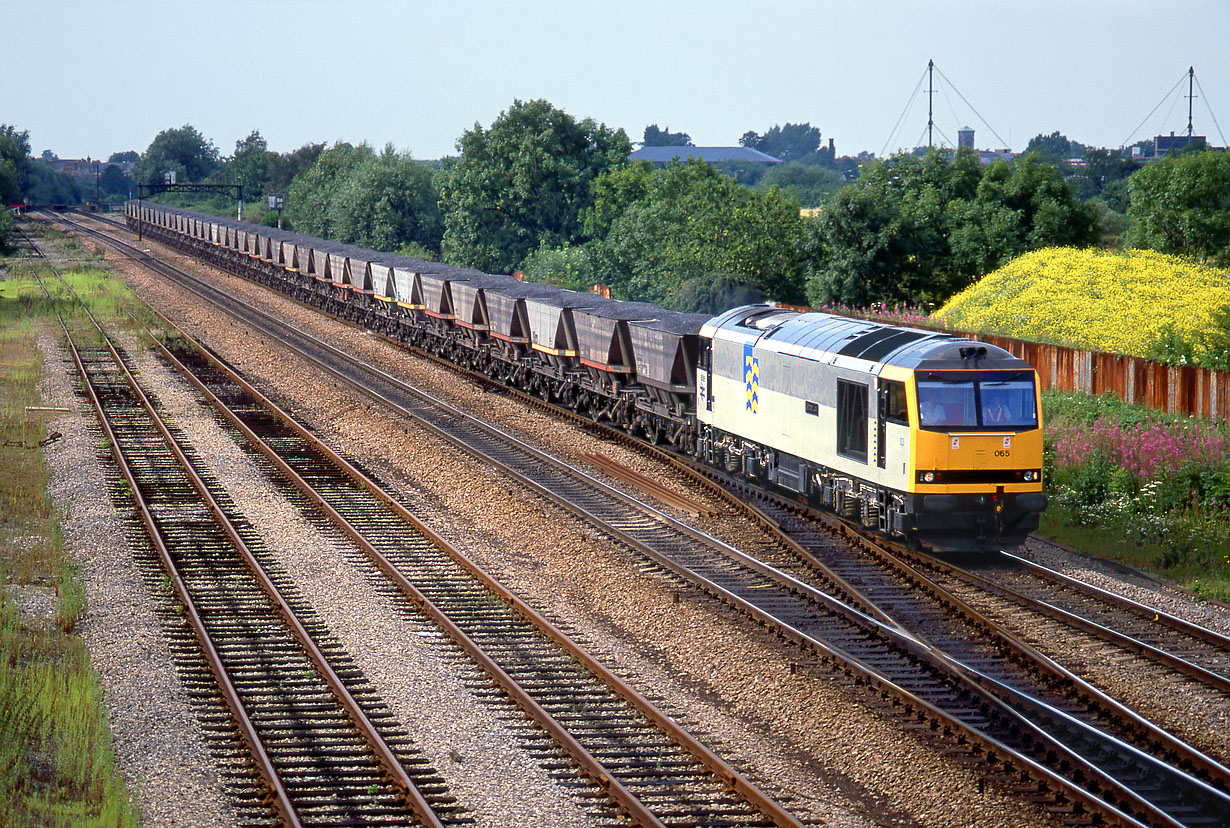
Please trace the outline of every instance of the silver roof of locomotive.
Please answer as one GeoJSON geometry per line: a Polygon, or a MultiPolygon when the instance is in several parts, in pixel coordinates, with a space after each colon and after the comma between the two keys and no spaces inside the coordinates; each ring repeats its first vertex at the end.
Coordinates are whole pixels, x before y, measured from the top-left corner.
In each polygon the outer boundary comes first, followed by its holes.
{"type": "Polygon", "coordinates": [[[767,305],[753,305],[732,309],[710,320],[701,333],[716,339],[734,342],[753,342],[757,348],[826,363],[844,362],[851,360],[883,365],[888,364],[913,369],[1023,368],[1032,370],[1032,366],[998,346],[957,337],[951,334],[886,324],[816,312],[805,313],[767,305]],[[977,357],[971,365],[970,355],[977,357]]]}

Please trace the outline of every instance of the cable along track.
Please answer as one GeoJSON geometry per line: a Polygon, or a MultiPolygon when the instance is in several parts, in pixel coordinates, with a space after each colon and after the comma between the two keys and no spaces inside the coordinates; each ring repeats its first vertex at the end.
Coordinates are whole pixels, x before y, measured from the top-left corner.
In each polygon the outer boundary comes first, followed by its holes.
{"type": "Polygon", "coordinates": [[[639,550],[674,575],[717,596],[869,684],[904,701],[919,716],[950,732],[959,744],[971,738],[978,746],[972,749],[1001,771],[1024,772],[1073,803],[1124,824],[1192,825],[1215,824],[1230,805],[1224,793],[1078,718],[1069,705],[1050,705],[929,647],[896,627],[856,611],[802,581],[753,560],[582,474],[430,397],[312,337],[222,293],[211,285],[156,262],[152,266],[240,319],[292,348],[325,370],[408,415],[465,450],[505,469],[511,476],[639,550]]]}

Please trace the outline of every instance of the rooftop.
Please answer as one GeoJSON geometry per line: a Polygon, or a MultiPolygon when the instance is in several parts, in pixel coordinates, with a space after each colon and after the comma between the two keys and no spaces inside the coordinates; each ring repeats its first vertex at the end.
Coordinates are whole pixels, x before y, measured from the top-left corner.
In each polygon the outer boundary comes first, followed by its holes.
{"type": "Polygon", "coordinates": [[[694,157],[709,163],[732,161],[773,165],[782,163],[780,159],[757,150],[741,146],[727,147],[662,146],[649,146],[633,151],[628,158],[634,161],[647,161],[657,164],[665,164],[677,158],[685,159],[694,157]]]}

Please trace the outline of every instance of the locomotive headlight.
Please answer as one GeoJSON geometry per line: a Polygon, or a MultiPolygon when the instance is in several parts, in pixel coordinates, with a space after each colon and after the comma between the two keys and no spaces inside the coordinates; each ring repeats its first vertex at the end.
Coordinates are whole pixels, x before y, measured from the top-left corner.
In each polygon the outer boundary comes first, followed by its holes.
{"type": "Polygon", "coordinates": [[[1023,477],[1025,481],[1032,481],[1034,478],[1034,471],[1025,471],[1023,477]]]}
{"type": "Polygon", "coordinates": [[[934,482],[935,478],[935,474],[932,472],[925,472],[923,475],[923,482],[928,483],[934,482]]]}

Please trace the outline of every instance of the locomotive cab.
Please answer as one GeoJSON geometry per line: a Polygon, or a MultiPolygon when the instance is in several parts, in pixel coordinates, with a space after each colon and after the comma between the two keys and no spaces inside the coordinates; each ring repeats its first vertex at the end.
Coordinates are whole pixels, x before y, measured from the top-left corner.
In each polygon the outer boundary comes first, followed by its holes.
{"type": "Polygon", "coordinates": [[[910,414],[916,424],[910,486],[916,530],[919,539],[938,549],[965,549],[973,539],[979,547],[1016,548],[1037,526],[1048,499],[1042,492],[1042,427],[1036,374],[1031,366],[1000,350],[947,344],[944,351],[956,351],[955,361],[950,354],[939,354],[922,361],[914,371],[914,406],[910,414]]]}

